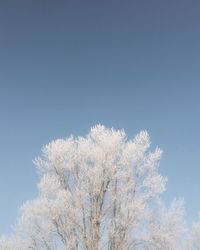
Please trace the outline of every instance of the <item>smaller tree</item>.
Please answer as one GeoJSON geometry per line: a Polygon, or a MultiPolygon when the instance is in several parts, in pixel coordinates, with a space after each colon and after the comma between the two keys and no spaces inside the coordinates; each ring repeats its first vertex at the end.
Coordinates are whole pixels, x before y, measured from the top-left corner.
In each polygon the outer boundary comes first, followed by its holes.
{"type": "Polygon", "coordinates": [[[188,236],[188,240],[186,249],[191,250],[200,250],[200,221],[196,222],[194,222],[188,236]]]}
{"type": "Polygon", "coordinates": [[[17,235],[13,235],[8,238],[3,236],[0,239],[0,249],[3,250],[23,250],[32,249],[29,246],[28,241],[26,240],[24,240],[20,237],[15,236],[17,235]]]}
{"type": "Polygon", "coordinates": [[[149,221],[147,237],[147,241],[152,248],[153,249],[171,250],[174,249],[183,249],[182,241],[183,237],[186,232],[185,213],[183,200],[179,200],[175,199],[171,204],[171,206],[167,209],[163,203],[159,200],[157,205],[151,216],[149,221]]]}

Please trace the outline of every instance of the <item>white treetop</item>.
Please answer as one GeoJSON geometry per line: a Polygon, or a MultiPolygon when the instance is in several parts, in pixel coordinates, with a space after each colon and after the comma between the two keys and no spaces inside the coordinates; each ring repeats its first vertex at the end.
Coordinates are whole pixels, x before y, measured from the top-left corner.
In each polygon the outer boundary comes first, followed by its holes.
{"type": "MultiPolygon", "coordinates": [[[[165,190],[166,178],[159,174],[158,167],[162,152],[159,148],[150,152],[150,139],[147,131],[141,131],[133,140],[128,140],[124,131],[105,128],[104,126],[98,125],[91,128],[90,133],[85,137],[61,139],[53,141],[42,149],[42,156],[34,160],[40,173],[39,188],[39,195],[37,199],[25,203],[21,208],[21,213],[13,235],[9,238],[2,237],[0,241],[0,249],[7,250],[25,250],[29,249],[40,250],[46,249],[51,250],[114,250],[145,249],[170,250],[180,249],[180,240],[185,231],[183,204],[175,199],[170,208],[166,209],[160,200],[161,193],[165,190]]],[[[195,238],[195,232],[199,230],[199,225],[194,227],[191,239],[195,238]]]]}

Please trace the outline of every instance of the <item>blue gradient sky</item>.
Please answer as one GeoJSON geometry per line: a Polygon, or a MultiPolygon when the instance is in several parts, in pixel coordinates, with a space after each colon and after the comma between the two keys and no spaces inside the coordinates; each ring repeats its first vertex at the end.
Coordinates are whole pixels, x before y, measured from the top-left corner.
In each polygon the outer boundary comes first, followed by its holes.
{"type": "Polygon", "coordinates": [[[200,177],[200,17],[200,1],[187,0],[126,0],[100,0],[19,0],[15,1],[1,0],[0,5],[0,150],[0,233],[9,233],[12,225],[16,220],[18,208],[24,201],[37,195],[37,175],[32,160],[39,155],[42,146],[54,139],[71,135],[85,135],[91,126],[99,122],[109,127],[124,128],[130,139],[141,129],[147,129],[152,137],[153,146],[158,145],[165,151],[160,168],[161,173],[169,178],[167,190],[164,196],[167,203],[174,197],[184,196],[189,222],[197,218],[197,213],[200,209],[199,181],[200,177]]]}

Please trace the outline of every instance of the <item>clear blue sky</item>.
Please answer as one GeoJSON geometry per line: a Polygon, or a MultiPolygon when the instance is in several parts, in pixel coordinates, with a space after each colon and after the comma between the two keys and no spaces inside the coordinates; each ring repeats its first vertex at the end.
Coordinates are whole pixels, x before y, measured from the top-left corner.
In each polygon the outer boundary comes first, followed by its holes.
{"type": "Polygon", "coordinates": [[[37,173],[32,161],[39,154],[42,146],[54,139],[71,135],[85,135],[91,126],[99,122],[109,127],[124,128],[130,139],[141,129],[147,129],[152,137],[153,146],[158,145],[165,151],[160,168],[161,173],[168,176],[167,190],[164,196],[167,203],[174,197],[184,196],[189,221],[196,219],[200,206],[199,184],[200,176],[200,17],[200,1],[187,0],[100,0],[19,0],[15,1],[1,0],[0,5],[0,165],[0,233],[9,233],[12,225],[16,220],[18,208],[23,202],[37,196],[37,173]]]}

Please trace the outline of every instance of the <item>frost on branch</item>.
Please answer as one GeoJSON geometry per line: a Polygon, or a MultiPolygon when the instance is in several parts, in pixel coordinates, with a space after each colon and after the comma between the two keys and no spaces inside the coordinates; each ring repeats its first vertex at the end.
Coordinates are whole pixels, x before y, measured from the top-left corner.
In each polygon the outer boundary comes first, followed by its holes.
{"type": "MultiPolygon", "coordinates": [[[[26,202],[21,209],[21,215],[15,231],[16,236],[20,243],[20,250],[31,249],[36,249],[95,250],[117,250],[142,249],[146,246],[150,247],[152,244],[161,250],[160,242],[169,245],[169,249],[174,249],[176,240],[181,234],[182,219],[182,213],[177,204],[173,203],[171,208],[155,220],[152,220],[152,214],[157,204],[161,194],[165,189],[166,179],[158,173],[158,166],[163,152],[158,148],[150,152],[150,139],[147,131],[141,131],[133,140],[128,140],[124,131],[105,128],[104,126],[98,125],[91,128],[90,133],[85,137],[61,139],[51,142],[42,149],[42,156],[34,160],[41,176],[38,184],[39,196],[36,200],[26,202]],[[170,226],[175,222],[175,227],[170,226]]],[[[12,239],[2,240],[1,244],[7,244],[3,249],[13,249],[11,243],[12,239]]]]}

